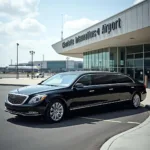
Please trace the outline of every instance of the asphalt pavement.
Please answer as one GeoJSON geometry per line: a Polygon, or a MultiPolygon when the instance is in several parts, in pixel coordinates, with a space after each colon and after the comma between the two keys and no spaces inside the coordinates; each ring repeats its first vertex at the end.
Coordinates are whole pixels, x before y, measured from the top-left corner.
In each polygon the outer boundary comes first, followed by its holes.
{"type": "Polygon", "coordinates": [[[132,128],[138,125],[144,121],[149,115],[148,110],[142,107],[138,109],[131,109],[127,104],[121,105],[120,104],[114,105],[109,105],[101,107],[97,107],[93,109],[87,109],[79,111],[74,111],[71,116],[67,118],[62,122],[55,124],[46,124],[42,119],[38,117],[20,118],[5,112],[4,111],[4,101],[6,98],[8,92],[13,89],[18,87],[4,86],[0,86],[0,146],[0,150],[9,150],[7,149],[16,150],[48,150],[46,149],[53,150],[99,150],[102,145],[106,141],[111,137],[117,134],[132,128]]]}

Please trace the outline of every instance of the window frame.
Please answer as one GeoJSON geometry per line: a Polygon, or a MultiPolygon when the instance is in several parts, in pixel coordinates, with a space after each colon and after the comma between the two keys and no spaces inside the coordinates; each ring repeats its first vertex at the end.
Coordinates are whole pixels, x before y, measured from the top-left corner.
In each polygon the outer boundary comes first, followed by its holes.
{"type": "Polygon", "coordinates": [[[128,83],[126,84],[131,83],[135,83],[135,81],[130,77],[126,75],[121,75],[122,77],[127,78],[131,80],[131,82],[117,82],[120,84],[125,84],[128,83]]]}
{"type": "MultiPolygon", "coordinates": [[[[91,76],[92,74],[85,74],[80,76],[75,82],[72,87],[74,87],[76,85],[76,83],[78,83],[78,82],[81,78],[83,78],[84,76],[89,76],[90,75],[91,76]]],[[[83,87],[88,87],[88,86],[92,86],[92,84],[91,85],[83,85],[83,87]]],[[[92,78],[91,79],[92,79],[92,78]]],[[[91,80],[92,81],[92,80],[91,80]]],[[[91,83],[92,83],[92,82],[91,83]]]]}
{"type": "MultiPolygon", "coordinates": [[[[118,84],[124,84],[135,83],[135,82],[132,78],[127,75],[115,74],[113,74],[117,76],[117,75],[126,77],[132,81],[133,82],[127,82],[123,83],[119,82],[113,83],[99,84],[94,84],[96,85],[92,84],[93,82],[92,83],[92,77],[91,79],[91,85],[83,85],[83,87],[95,86],[104,85],[118,84]]],[[[72,89],[78,81],[83,77],[87,75],[91,75],[91,78],[93,75],[97,75],[100,73],[91,73],[93,74],[89,73],[91,74],[86,74],[82,75],[76,80],[72,86],[72,89]]],[[[112,74],[105,74],[108,75],[114,75],[112,74]]]]}

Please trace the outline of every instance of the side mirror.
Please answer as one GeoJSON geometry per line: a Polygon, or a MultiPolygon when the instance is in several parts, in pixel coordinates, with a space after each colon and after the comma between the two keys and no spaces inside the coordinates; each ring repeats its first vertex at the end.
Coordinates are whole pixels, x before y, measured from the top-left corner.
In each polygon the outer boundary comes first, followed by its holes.
{"type": "Polygon", "coordinates": [[[74,86],[74,88],[83,88],[85,86],[81,83],[76,83],[74,86]]]}

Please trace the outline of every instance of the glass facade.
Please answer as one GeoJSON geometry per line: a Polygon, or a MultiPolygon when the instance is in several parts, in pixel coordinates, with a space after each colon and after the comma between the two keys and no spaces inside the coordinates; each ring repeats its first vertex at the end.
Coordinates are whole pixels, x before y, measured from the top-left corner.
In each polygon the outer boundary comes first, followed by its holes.
{"type": "Polygon", "coordinates": [[[84,53],[84,70],[95,70],[104,71],[119,72],[127,74],[136,79],[143,81],[145,73],[148,76],[150,80],[150,44],[143,44],[145,45],[140,45],[124,47],[117,47],[105,48],[97,50],[91,51],[84,53]]]}

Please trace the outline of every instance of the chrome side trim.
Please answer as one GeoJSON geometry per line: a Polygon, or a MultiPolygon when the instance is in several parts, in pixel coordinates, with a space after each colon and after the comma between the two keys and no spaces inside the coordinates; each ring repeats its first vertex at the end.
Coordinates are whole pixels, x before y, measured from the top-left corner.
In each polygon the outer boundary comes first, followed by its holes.
{"type": "Polygon", "coordinates": [[[86,108],[94,107],[104,105],[108,105],[109,104],[122,102],[127,101],[131,101],[129,100],[122,100],[113,102],[103,103],[99,103],[86,105],[72,108],[70,108],[70,110],[74,110],[86,108]]]}
{"type": "Polygon", "coordinates": [[[12,104],[10,101],[9,103],[8,96],[7,94],[7,98],[6,103],[7,103],[14,106],[19,106],[24,104],[28,98],[29,96],[28,95],[20,94],[12,93],[8,93],[11,94],[22,96],[25,96],[26,97],[24,101],[20,104],[12,104]]]}

